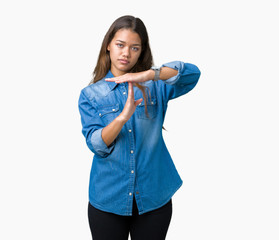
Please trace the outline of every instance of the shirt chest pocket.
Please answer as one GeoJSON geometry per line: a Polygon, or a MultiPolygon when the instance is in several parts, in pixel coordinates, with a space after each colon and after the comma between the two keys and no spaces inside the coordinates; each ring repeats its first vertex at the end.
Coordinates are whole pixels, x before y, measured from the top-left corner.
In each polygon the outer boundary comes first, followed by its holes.
{"type": "Polygon", "coordinates": [[[136,111],[137,117],[141,119],[152,119],[156,117],[157,115],[157,102],[156,98],[150,98],[152,99],[148,99],[147,103],[145,105],[144,100],[140,105],[137,106],[136,111]],[[146,105],[148,115],[146,115],[145,108],[146,105]]]}
{"type": "Polygon", "coordinates": [[[116,105],[110,105],[100,106],[99,109],[99,117],[103,120],[106,125],[113,121],[120,113],[119,108],[119,104],[114,104],[116,105]]]}

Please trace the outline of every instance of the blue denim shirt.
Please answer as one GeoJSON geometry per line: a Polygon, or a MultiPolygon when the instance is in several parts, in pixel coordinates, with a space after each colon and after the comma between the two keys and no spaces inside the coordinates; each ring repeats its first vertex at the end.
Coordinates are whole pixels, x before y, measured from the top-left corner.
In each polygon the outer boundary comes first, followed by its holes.
{"type": "MultiPolygon", "coordinates": [[[[167,203],[182,184],[182,180],[179,175],[163,139],[162,132],[162,128],[167,108],[168,101],[187,93],[194,88],[200,76],[200,71],[196,65],[175,61],[162,65],[178,70],[178,74],[167,80],[160,80],[155,82],[151,80],[143,83],[150,91],[150,99],[148,96],[147,107],[149,118],[145,113],[145,106],[144,101],[139,105],[132,116],[124,125],[114,142],[109,147],[105,144],[101,136],[102,129],[117,117],[123,109],[127,99],[128,93],[128,83],[117,84],[113,82],[107,82],[103,79],[113,77],[110,70],[105,78],[82,89],[79,100],[79,109],[81,117],[82,127],[82,132],[85,137],[87,145],[94,154],[90,176],[89,191],[89,200],[92,205],[97,208],[104,211],[126,216],[132,215],[133,196],[135,198],[140,215],[160,207],[167,203]]],[[[143,97],[142,92],[135,86],[134,90],[135,100],[143,97]]]]}

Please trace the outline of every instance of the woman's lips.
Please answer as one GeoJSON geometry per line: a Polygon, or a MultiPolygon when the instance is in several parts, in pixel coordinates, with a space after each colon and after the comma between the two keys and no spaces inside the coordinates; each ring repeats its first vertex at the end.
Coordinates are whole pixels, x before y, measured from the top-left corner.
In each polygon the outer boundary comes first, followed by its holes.
{"type": "Polygon", "coordinates": [[[119,61],[121,64],[125,64],[125,65],[129,63],[129,61],[123,59],[119,59],[119,61]]]}

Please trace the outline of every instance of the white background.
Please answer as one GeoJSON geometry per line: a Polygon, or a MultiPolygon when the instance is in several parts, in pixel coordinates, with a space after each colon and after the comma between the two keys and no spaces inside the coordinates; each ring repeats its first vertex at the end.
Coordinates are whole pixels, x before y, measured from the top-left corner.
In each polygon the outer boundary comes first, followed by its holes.
{"type": "Polygon", "coordinates": [[[113,21],[123,15],[129,14],[142,18],[148,30],[156,66],[175,59],[196,64],[203,73],[195,89],[186,95],[169,103],[169,107],[164,126],[168,131],[163,134],[175,164],[184,182],[173,198],[173,215],[166,239],[209,240],[279,239],[279,205],[278,102],[278,50],[278,9],[273,1],[220,1],[193,0],[189,1],[68,1],[57,0],[39,1],[1,1],[0,7],[1,41],[0,47],[1,111],[0,125],[1,147],[0,179],[1,189],[0,219],[1,223],[0,239],[27,239],[31,240],[58,239],[91,239],[87,220],[88,184],[92,155],[82,135],[78,104],[79,91],[89,83],[104,35],[113,21]]]}

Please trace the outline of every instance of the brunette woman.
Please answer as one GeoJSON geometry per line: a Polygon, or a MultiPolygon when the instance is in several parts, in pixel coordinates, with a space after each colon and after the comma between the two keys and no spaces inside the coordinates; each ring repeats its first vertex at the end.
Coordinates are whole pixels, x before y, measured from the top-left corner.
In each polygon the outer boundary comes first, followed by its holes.
{"type": "Polygon", "coordinates": [[[94,240],[127,240],[130,233],[132,240],[162,240],[166,237],[172,214],[172,197],[182,184],[182,181],[164,142],[162,134],[163,124],[169,100],[182,96],[194,88],[200,76],[200,72],[197,66],[179,61],[168,62],[158,67],[153,66],[153,60],[146,28],[141,20],[132,16],[122,16],[113,23],[106,34],[103,41],[96,66],[93,73],[93,78],[89,85],[82,89],[79,100],[79,108],[82,125],[82,132],[85,137],[87,145],[94,154],[90,176],[88,213],[90,229],[94,240]]]}

